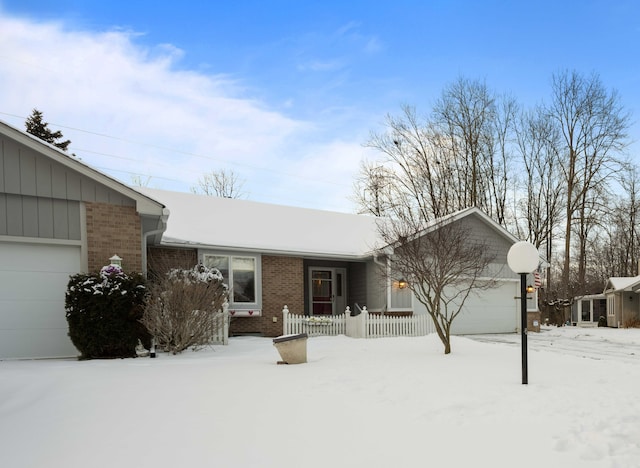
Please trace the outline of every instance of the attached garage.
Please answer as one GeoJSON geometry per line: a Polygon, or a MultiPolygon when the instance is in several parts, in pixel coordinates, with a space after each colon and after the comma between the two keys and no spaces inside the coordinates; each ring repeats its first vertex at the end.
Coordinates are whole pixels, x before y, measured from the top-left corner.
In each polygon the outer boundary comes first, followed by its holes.
{"type": "Polygon", "coordinates": [[[77,351],[67,336],[68,328],[65,316],[64,303],[66,286],[71,275],[81,271],[81,250],[79,245],[64,245],[32,243],[0,242],[0,357],[5,358],[29,358],[78,356],[77,351]]]}
{"type": "Polygon", "coordinates": [[[514,333],[519,327],[520,316],[519,311],[519,302],[516,298],[518,294],[519,283],[514,281],[497,282],[494,288],[474,291],[469,297],[461,313],[454,321],[451,332],[458,335],[467,334],[502,333],[514,333]]]}
{"type": "Polygon", "coordinates": [[[78,352],[69,339],[64,303],[69,276],[77,273],[98,271],[115,253],[123,258],[123,266],[126,271],[146,273],[146,247],[160,242],[168,214],[163,205],[87,166],[78,160],[26,133],[0,122],[0,359],[78,356],[78,352]]]}
{"type": "MultiPolygon", "coordinates": [[[[477,334],[512,333],[519,329],[520,318],[519,311],[519,301],[517,301],[519,282],[506,280],[497,282],[494,287],[484,290],[474,290],[466,300],[463,310],[454,320],[452,326],[452,333],[458,335],[477,334]]],[[[414,298],[414,311],[418,314],[427,314],[425,307],[414,298]]]]}

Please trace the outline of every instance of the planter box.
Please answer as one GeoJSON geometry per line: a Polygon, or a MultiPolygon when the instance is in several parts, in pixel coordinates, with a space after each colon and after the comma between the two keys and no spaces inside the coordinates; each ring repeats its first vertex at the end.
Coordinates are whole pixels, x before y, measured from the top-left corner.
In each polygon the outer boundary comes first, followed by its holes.
{"type": "Polygon", "coordinates": [[[280,355],[283,363],[292,364],[307,363],[307,342],[308,336],[305,332],[301,334],[281,336],[273,339],[273,343],[280,355]]]}

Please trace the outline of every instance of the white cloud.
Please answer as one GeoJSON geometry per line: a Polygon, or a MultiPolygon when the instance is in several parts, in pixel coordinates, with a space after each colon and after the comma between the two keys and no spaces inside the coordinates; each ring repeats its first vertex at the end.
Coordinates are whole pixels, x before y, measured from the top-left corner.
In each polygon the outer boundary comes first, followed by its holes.
{"type": "Polygon", "coordinates": [[[288,117],[245,95],[244,83],[237,77],[180,69],[180,60],[186,52],[170,44],[160,44],[152,48],[143,47],[136,42],[138,36],[135,32],[114,30],[100,33],[71,30],[61,22],[38,22],[10,17],[4,13],[0,18],[0,101],[0,118],[20,128],[33,107],[40,109],[53,129],[60,129],[72,142],[70,149],[86,162],[126,182],[130,181],[130,172],[152,177],[150,185],[167,189],[186,190],[204,173],[220,167],[231,168],[247,180],[245,187],[252,199],[347,210],[351,208],[345,198],[349,193],[358,152],[351,149],[359,143],[335,143],[330,136],[328,142],[306,147],[306,137],[314,133],[315,125],[288,117]],[[320,194],[331,193],[331,203],[324,203],[320,194]]]}

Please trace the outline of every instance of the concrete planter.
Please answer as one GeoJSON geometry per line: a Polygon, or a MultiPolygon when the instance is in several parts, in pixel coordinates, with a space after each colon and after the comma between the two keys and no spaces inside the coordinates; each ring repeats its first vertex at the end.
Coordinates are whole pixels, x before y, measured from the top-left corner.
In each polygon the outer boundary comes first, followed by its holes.
{"type": "Polygon", "coordinates": [[[303,334],[287,335],[281,336],[273,339],[273,343],[280,355],[283,360],[278,363],[291,364],[307,363],[307,341],[308,337],[307,333],[301,333],[303,334]]]}

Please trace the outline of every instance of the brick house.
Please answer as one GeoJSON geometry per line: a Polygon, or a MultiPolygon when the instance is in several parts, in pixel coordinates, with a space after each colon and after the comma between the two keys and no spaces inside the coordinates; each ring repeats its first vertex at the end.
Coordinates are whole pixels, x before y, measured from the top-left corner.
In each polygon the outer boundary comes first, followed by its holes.
{"type": "MultiPolygon", "coordinates": [[[[376,219],[368,216],[339,213],[145,188],[139,188],[141,192],[167,206],[170,212],[167,228],[160,244],[149,246],[149,268],[161,270],[171,266],[192,267],[196,262],[218,268],[231,288],[230,311],[232,315],[231,334],[255,334],[265,336],[282,335],[281,312],[285,304],[292,313],[311,315],[333,315],[343,313],[348,305],[352,310],[365,304],[370,312],[390,314],[427,313],[424,308],[393,274],[392,260],[381,252],[376,219]]],[[[447,222],[464,222],[474,234],[485,240],[497,254],[496,263],[491,266],[493,287],[469,298],[465,305],[465,311],[454,323],[452,332],[459,334],[515,332],[519,327],[518,278],[506,265],[507,252],[516,239],[476,207],[449,216],[447,222]]],[[[530,310],[537,310],[535,295],[529,301],[530,310]]]]}
{"type": "MultiPolygon", "coordinates": [[[[380,250],[376,221],[373,217],[142,188],[131,188],[34,137],[0,121],[0,358],[19,358],[76,356],[77,352],[68,338],[63,298],[70,274],[100,270],[114,253],[122,258],[125,271],[160,272],[173,267],[190,268],[199,263],[219,269],[230,287],[231,335],[250,334],[274,337],[282,334],[281,312],[285,304],[292,313],[311,315],[341,315],[347,307],[367,306],[369,312],[391,314],[423,314],[427,312],[395,274],[389,252],[380,250]]],[[[462,313],[454,322],[453,333],[504,333],[516,331],[519,323],[518,278],[506,265],[506,254],[516,239],[476,207],[449,216],[446,222],[465,223],[474,234],[488,241],[497,254],[491,288],[469,298],[462,313]]]]}
{"type": "Polygon", "coordinates": [[[257,334],[267,336],[282,335],[281,312],[285,304],[293,313],[320,314],[331,315],[344,312],[346,307],[367,303],[367,269],[374,269],[372,253],[377,237],[375,219],[370,217],[266,204],[249,201],[140,188],[141,192],[167,206],[170,212],[170,220],[160,245],[149,246],[149,270],[165,270],[169,267],[190,267],[197,263],[218,268],[231,288],[230,308],[231,318],[231,334],[257,334]]]}
{"type": "Polygon", "coordinates": [[[166,226],[167,212],[163,205],[90,167],[53,146],[0,121],[0,358],[76,356],[77,352],[67,336],[68,329],[64,309],[64,296],[69,276],[81,272],[98,271],[115,254],[123,258],[123,266],[127,271],[146,272],[148,246],[159,242],[166,226]]]}

